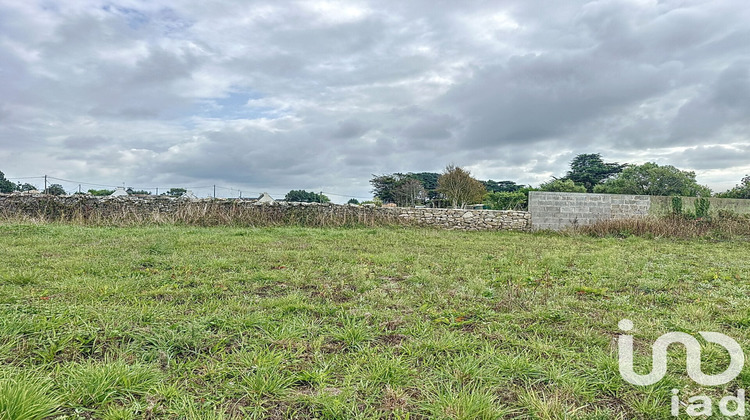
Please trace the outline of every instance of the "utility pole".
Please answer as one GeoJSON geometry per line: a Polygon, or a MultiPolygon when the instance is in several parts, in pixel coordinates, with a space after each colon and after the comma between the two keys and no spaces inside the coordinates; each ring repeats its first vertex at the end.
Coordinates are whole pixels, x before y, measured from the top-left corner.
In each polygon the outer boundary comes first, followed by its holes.
{"type": "Polygon", "coordinates": [[[47,189],[47,175],[44,175],[44,189],[43,191],[46,195],[47,189]]]}
{"type": "Polygon", "coordinates": [[[213,197],[215,200],[216,196],[216,185],[213,185],[213,197]]]}
{"type": "Polygon", "coordinates": [[[81,184],[79,184],[78,189],[79,195],[82,191],[81,190],[81,184]]]}
{"type": "Polygon", "coordinates": [[[158,196],[159,195],[159,191],[157,190],[159,190],[157,186],[156,189],[156,194],[154,195],[158,196]]]}

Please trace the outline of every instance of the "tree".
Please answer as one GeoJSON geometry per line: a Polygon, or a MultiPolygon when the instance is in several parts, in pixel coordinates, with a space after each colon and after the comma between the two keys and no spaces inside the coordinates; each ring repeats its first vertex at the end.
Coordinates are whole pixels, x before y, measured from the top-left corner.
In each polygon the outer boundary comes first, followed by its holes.
{"type": "Polygon", "coordinates": [[[438,181],[438,191],[443,194],[452,204],[453,208],[465,208],[466,204],[480,202],[487,191],[483,184],[477,180],[470,176],[470,172],[451,164],[445,167],[445,169],[438,181]]]}
{"type": "Polygon", "coordinates": [[[653,195],[672,196],[670,195],[707,197],[711,195],[710,188],[697,184],[695,172],[690,171],[682,171],[671,165],[661,166],[655,163],[650,162],[642,165],[633,165],[626,168],[616,176],[595,187],[594,192],[620,194],[653,195]]]}
{"type": "Polygon", "coordinates": [[[386,174],[378,176],[373,174],[373,178],[369,181],[373,188],[372,192],[374,197],[378,198],[385,203],[390,203],[395,202],[395,190],[399,183],[403,177],[403,174],[399,173],[393,174],[386,174]]]}
{"type": "Polygon", "coordinates": [[[16,189],[16,184],[6,179],[4,173],[0,171],[0,193],[4,193],[8,194],[14,192],[16,189]]]}
{"type": "Polygon", "coordinates": [[[612,176],[621,172],[627,165],[616,163],[604,163],[599,153],[595,154],[580,154],[576,156],[570,164],[571,169],[567,173],[561,180],[570,180],[585,187],[586,192],[593,192],[594,187],[612,176]]]}
{"type": "Polygon", "coordinates": [[[440,193],[437,191],[438,187],[438,180],[440,176],[440,173],[424,172],[418,173],[408,173],[405,177],[415,179],[421,182],[423,187],[426,192],[426,200],[434,200],[440,198],[440,193]]]}
{"type": "Polygon", "coordinates": [[[427,193],[423,185],[418,179],[412,178],[408,178],[399,183],[399,185],[395,188],[394,195],[396,204],[402,207],[413,206],[419,203],[423,203],[427,197],[427,193]]]}
{"type": "Polygon", "coordinates": [[[750,199],[750,175],[746,175],[741,181],[741,185],[737,185],[733,188],[727,191],[722,193],[716,194],[717,197],[724,198],[731,198],[750,199]]]}
{"type": "Polygon", "coordinates": [[[587,191],[585,186],[577,184],[573,181],[569,179],[557,179],[541,184],[539,188],[541,191],[554,192],[567,192],[586,193],[587,191]]]}
{"type": "Polygon", "coordinates": [[[495,181],[490,179],[486,181],[481,181],[482,183],[489,192],[513,192],[521,190],[524,186],[516,183],[512,181],[495,181]]]}
{"type": "Polygon", "coordinates": [[[354,198],[352,198],[347,201],[347,204],[351,204],[358,205],[360,204],[358,200],[354,198]]]}
{"type": "Polygon", "coordinates": [[[166,195],[173,197],[179,197],[186,193],[187,191],[186,189],[182,188],[170,188],[166,193],[166,195]]]}
{"type": "Polygon", "coordinates": [[[151,192],[144,190],[134,190],[131,188],[129,188],[125,191],[130,195],[149,195],[152,193],[151,192]]]}
{"type": "Polygon", "coordinates": [[[86,192],[91,195],[96,196],[107,196],[111,195],[114,191],[115,190],[102,189],[98,190],[94,189],[90,189],[86,192]]]}
{"type": "Polygon", "coordinates": [[[45,192],[46,194],[55,195],[66,195],[66,192],[62,186],[63,185],[57,184],[50,184],[45,192]]]}
{"type": "Polygon", "coordinates": [[[329,198],[321,193],[308,192],[304,190],[292,190],[286,194],[285,199],[288,202],[311,202],[324,203],[331,202],[329,198]]]}
{"type": "Polygon", "coordinates": [[[18,183],[16,186],[16,190],[22,192],[33,191],[37,190],[37,187],[31,184],[27,183],[18,183]]]}

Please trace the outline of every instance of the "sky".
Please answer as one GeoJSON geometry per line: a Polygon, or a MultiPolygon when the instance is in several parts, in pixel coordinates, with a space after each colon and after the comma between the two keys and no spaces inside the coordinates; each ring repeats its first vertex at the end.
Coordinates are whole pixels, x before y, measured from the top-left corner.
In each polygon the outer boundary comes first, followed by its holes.
{"type": "Polygon", "coordinates": [[[696,172],[698,181],[718,192],[735,186],[750,169],[750,3],[745,0],[701,1],[550,1],[546,0],[462,1],[443,0],[375,1],[194,1],[0,0],[0,170],[9,178],[41,186],[41,175],[55,177],[68,190],[122,185],[142,189],[192,187],[201,197],[212,193],[211,185],[218,185],[218,196],[252,196],[266,190],[278,199],[293,188],[326,193],[336,202],[371,197],[371,175],[398,172],[440,172],[450,163],[469,169],[477,179],[510,180],[534,186],[565,173],[575,154],[600,153],[606,162],[667,164],[696,172]]]}

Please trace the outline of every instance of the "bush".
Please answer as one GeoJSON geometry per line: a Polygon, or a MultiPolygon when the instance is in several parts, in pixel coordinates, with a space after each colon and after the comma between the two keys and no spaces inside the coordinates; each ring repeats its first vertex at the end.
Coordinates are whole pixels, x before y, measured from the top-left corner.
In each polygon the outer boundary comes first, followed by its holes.
{"type": "Polygon", "coordinates": [[[525,210],[528,205],[528,191],[518,191],[514,192],[500,192],[488,193],[485,197],[483,202],[489,209],[498,210],[525,210]]]}
{"type": "Polygon", "coordinates": [[[115,190],[101,189],[98,190],[94,189],[88,189],[88,194],[95,196],[107,196],[111,195],[114,191],[115,190]]]}
{"type": "Polygon", "coordinates": [[[564,180],[556,179],[540,185],[539,189],[542,191],[553,192],[567,192],[586,193],[587,191],[585,186],[577,184],[573,181],[569,179],[564,180]]]}

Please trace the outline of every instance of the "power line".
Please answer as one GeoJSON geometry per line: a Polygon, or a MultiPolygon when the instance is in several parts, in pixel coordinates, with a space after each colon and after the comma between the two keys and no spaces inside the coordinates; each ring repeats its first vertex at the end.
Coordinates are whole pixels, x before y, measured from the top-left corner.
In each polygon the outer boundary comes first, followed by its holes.
{"type": "MultiPolygon", "coordinates": [[[[27,176],[25,177],[9,177],[8,180],[23,180],[38,179],[53,180],[73,184],[82,185],[109,188],[121,188],[125,185],[116,185],[95,183],[68,179],[51,176],[27,176]]],[[[260,196],[264,192],[254,191],[247,191],[240,188],[222,186],[220,185],[207,185],[203,186],[187,186],[179,188],[189,190],[195,190],[218,189],[233,192],[237,192],[239,196],[260,196]]],[[[365,199],[370,199],[371,197],[358,196],[349,194],[341,194],[321,191],[321,193],[332,196],[365,199]]],[[[138,186],[128,186],[135,190],[157,190],[161,189],[167,191],[170,189],[159,186],[146,187],[138,186]]],[[[277,197],[283,197],[287,194],[276,192],[265,192],[277,197]]]]}
{"type": "Polygon", "coordinates": [[[369,199],[373,197],[366,197],[350,195],[333,193],[327,192],[322,192],[323,194],[336,196],[343,197],[356,198],[369,199]]]}

